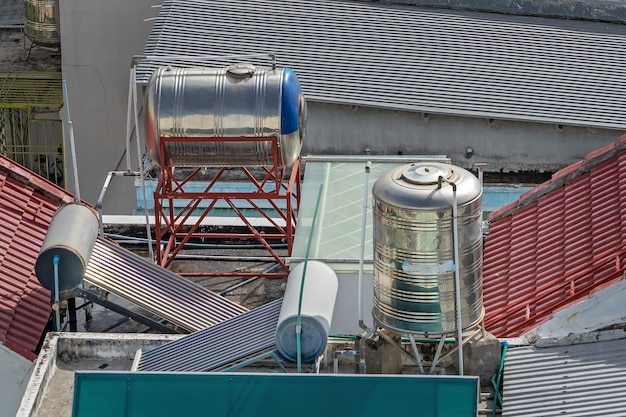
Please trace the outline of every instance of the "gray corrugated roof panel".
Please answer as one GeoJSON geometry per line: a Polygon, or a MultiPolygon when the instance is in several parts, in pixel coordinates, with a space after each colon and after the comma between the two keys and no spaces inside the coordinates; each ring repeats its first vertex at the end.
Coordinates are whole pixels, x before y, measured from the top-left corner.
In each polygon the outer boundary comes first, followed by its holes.
{"type": "Polygon", "coordinates": [[[536,416],[584,416],[597,415],[626,416],[626,402],[623,397],[626,390],[626,357],[624,353],[626,346],[626,339],[616,340],[550,348],[521,347],[509,349],[506,355],[503,379],[503,417],[536,416]]]}
{"type": "Polygon", "coordinates": [[[255,354],[275,348],[275,333],[282,305],[282,299],[278,299],[243,314],[154,349],[143,353],[138,367],[140,371],[167,372],[206,372],[214,370],[255,354]]]}
{"type": "MultiPolygon", "coordinates": [[[[163,65],[184,66],[223,65],[228,62],[213,60],[204,61],[198,57],[276,53],[278,64],[292,67],[299,76],[306,98],[311,101],[379,107],[399,110],[618,129],[626,129],[626,85],[623,81],[623,70],[626,66],[626,26],[601,23],[441,10],[368,2],[327,0],[286,0],[282,1],[260,0],[170,0],[164,2],[143,52],[151,58],[140,63],[137,69],[138,83],[145,84],[156,67],[163,65]],[[182,60],[165,59],[172,55],[190,57],[182,60]]],[[[258,64],[269,64],[268,60],[258,59],[258,64]]]]}
{"type": "Polygon", "coordinates": [[[24,2],[21,0],[0,0],[0,27],[19,27],[23,26],[24,22],[24,2]]]}
{"type": "Polygon", "coordinates": [[[189,331],[197,331],[237,316],[249,310],[244,307],[193,283],[186,279],[102,238],[98,238],[96,242],[84,275],[85,280],[134,304],[189,331]]]}

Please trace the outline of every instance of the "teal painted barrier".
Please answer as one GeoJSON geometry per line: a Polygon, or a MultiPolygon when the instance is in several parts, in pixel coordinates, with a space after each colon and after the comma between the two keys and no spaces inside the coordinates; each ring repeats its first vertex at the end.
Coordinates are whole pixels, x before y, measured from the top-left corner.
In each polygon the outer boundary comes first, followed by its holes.
{"type": "Polygon", "coordinates": [[[220,417],[231,416],[281,416],[318,417],[346,416],[373,417],[390,416],[451,417],[476,416],[479,402],[479,378],[470,376],[306,374],[238,373],[156,373],[100,371],[76,371],[72,417],[157,417],[202,416],[220,417]]]}

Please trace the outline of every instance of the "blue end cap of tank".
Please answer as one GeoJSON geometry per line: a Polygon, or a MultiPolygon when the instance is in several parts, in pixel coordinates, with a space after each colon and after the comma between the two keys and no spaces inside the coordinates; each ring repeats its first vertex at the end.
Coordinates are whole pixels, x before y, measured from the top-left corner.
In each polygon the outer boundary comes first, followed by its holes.
{"type": "Polygon", "coordinates": [[[282,86],[281,109],[281,133],[284,135],[296,132],[300,129],[299,122],[300,118],[299,111],[299,98],[302,91],[298,78],[294,71],[284,66],[282,76],[282,86]]]}

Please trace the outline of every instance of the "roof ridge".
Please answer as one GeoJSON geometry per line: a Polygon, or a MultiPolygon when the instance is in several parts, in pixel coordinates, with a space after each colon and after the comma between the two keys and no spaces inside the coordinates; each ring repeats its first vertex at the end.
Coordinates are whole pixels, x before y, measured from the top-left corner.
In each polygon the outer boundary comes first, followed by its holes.
{"type": "Polygon", "coordinates": [[[564,186],[578,177],[587,173],[594,167],[610,159],[617,157],[618,154],[626,149],[626,133],[615,141],[601,148],[595,150],[587,154],[583,159],[560,170],[553,174],[551,179],[522,194],[517,200],[493,212],[489,215],[488,220],[491,223],[498,221],[510,216],[515,212],[529,205],[534,203],[543,196],[564,186]]]}

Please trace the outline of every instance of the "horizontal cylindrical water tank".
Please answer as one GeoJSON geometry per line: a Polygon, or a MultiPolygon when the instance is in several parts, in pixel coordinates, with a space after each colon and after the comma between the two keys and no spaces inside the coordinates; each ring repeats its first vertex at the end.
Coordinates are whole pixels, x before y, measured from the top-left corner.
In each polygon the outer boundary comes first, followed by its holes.
{"type": "Polygon", "coordinates": [[[161,166],[179,167],[244,166],[291,166],[299,156],[305,133],[306,115],[306,104],[297,75],[289,67],[274,68],[256,67],[246,63],[223,68],[175,68],[163,67],[156,70],[149,82],[145,108],[145,125],[147,145],[153,160],[161,166]]]}
{"type": "Polygon", "coordinates": [[[461,323],[463,329],[476,325],[483,318],[482,289],[482,186],[476,177],[467,170],[445,163],[426,162],[405,165],[382,175],[373,186],[374,242],[374,318],[381,326],[401,334],[443,334],[455,332],[457,327],[455,303],[455,273],[453,215],[453,186],[438,178],[444,178],[456,184],[460,291],[461,323]]]}
{"type": "Polygon", "coordinates": [[[302,300],[300,310],[300,320],[301,328],[300,339],[302,363],[313,363],[324,351],[326,346],[331,324],[338,287],[338,281],[335,272],[325,263],[318,261],[307,261],[299,264],[290,271],[288,278],[276,332],[276,340],[277,352],[284,360],[296,363],[298,358],[296,329],[298,314],[298,307],[300,303],[301,283],[304,278],[304,286],[302,290],[302,300]]]}
{"type": "Polygon", "coordinates": [[[54,258],[58,255],[58,281],[59,291],[63,292],[75,289],[81,284],[86,267],[89,260],[98,234],[99,226],[97,215],[95,211],[89,207],[78,204],[67,204],[58,209],[52,219],[35,265],[35,273],[41,285],[54,293],[55,289],[55,275],[54,258]]]}
{"type": "Polygon", "coordinates": [[[32,42],[40,45],[53,47],[60,46],[61,41],[60,36],[59,0],[24,0],[24,33],[32,42]]]}

